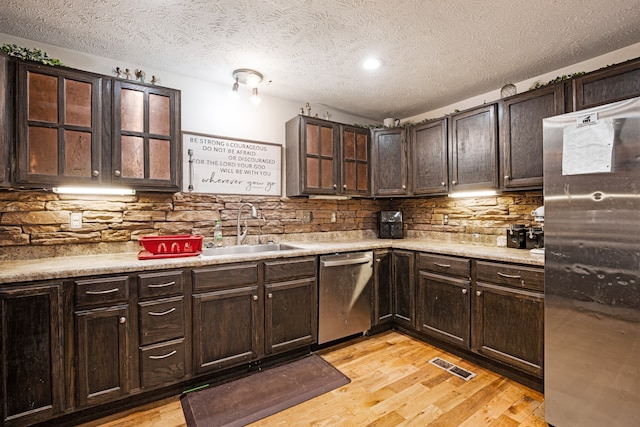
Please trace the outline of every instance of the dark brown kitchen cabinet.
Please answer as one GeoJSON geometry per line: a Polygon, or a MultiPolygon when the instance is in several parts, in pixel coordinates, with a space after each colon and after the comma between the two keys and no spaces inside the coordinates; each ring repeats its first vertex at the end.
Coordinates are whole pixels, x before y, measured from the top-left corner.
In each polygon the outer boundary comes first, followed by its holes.
{"type": "Polygon", "coordinates": [[[190,366],[188,362],[188,335],[186,331],[186,318],[187,306],[184,295],[184,271],[179,270],[138,274],[137,278],[139,299],[138,306],[140,378],[140,385],[144,389],[170,384],[184,378],[190,366]]]}
{"type": "Polygon", "coordinates": [[[406,129],[399,127],[397,128],[382,128],[372,130],[372,163],[371,167],[372,181],[372,192],[374,196],[404,196],[409,194],[408,185],[407,148],[406,129]]]}
{"type": "Polygon", "coordinates": [[[515,367],[520,370],[541,378],[543,374],[544,336],[544,269],[531,267],[484,261],[477,261],[477,277],[473,298],[472,330],[474,351],[493,359],[515,367]]]}
{"type": "Polygon", "coordinates": [[[449,176],[450,188],[451,192],[462,191],[497,189],[499,185],[498,176],[498,137],[496,104],[487,104],[482,106],[454,114],[450,118],[449,159],[449,176]]]}
{"type": "Polygon", "coordinates": [[[448,123],[447,118],[427,122],[410,128],[410,152],[411,180],[410,191],[413,196],[447,194],[448,190],[448,158],[447,151],[448,123]]]}
{"type": "Polygon", "coordinates": [[[369,130],[367,129],[345,125],[340,125],[341,169],[341,194],[346,195],[370,195],[370,190],[369,146],[369,130]]]}
{"type": "Polygon", "coordinates": [[[1,333],[1,359],[0,366],[2,378],[2,426],[24,426],[42,422],[62,413],[65,408],[64,398],[65,382],[63,367],[63,335],[62,330],[63,316],[62,305],[63,295],[62,283],[52,283],[32,284],[0,287],[1,333]]]}
{"type": "Polygon", "coordinates": [[[370,195],[369,160],[369,133],[367,129],[342,124],[316,118],[299,115],[286,123],[287,195],[291,197],[305,195],[370,195]]]}
{"type": "Polygon", "coordinates": [[[414,252],[402,250],[393,250],[393,283],[394,287],[393,298],[393,316],[394,320],[397,324],[406,326],[415,329],[416,325],[415,312],[416,312],[415,277],[414,269],[415,263],[414,252]]]}
{"type": "Polygon", "coordinates": [[[372,326],[377,326],[390,323],[393,319],[393,256],[391,250],[376,250],[374,253],[374,270],[373,274],[374,280],[374,304],[373,311],[372,326]]]}
{"type": "Polygon", "coordinates": [[[543,185],[543,134],[542,119],[564,113],[565,107],[564,84],[556,84],[519,94],[501,101],[499,110],[500,118],[501,187],[506,190],[541,189],[543,185]]]}
{"type": "Polygon", "coordinates": [[[286,151],[287,173],[286,183],[288,196],[312,195],[329,195],[339,193],[339,153],[338,149],[339,139],[339,124],[321,119],[298,115],[286,123],[286,151]]]}
{"type": "Polygon", "coordinates": [[[102,76],[85,72],[59,67],[54,67],[19,61],[17,61],[17,146],[17,163],[16,184],[23,187],[40,187],[67,183],[84,184],[109,182],[109,177],[104,177],[105,166],[101,151],[103,145],[104,115],[110,114],[108,106],[103,107],[105,82],[102,76]]]}
{"type": "Polygon", "coordinates": [[[180,140],[180,91],[116,79],[113,83],[113,125],[112,180],[115,184],[143,189],[155,190],[178,191],[181,165],[180,140]]]}
{"type": "Polygon", "coordinates": [[[75,308],[74,312],[75,328],[75,356],[77,403],[81,407],[108,402],[128,394],[131,388],[130,377],[131,331],[134,327],[129,328],[132,321],[129,302],[129,276],[114,276],[113,277],[84,279],[74,281],[75,289],[75,308]]]}
{"type": "Polygon", "coordinates": [[[575,110],[580,110],[630,98],[640,96],[640,58],[638,58],[605,68],[600,69],[574,78],[572,80],[575,110]]]}
{"type": "Polygon", "coordinates": [[[265,302],[264,314],[265,352],[268,355],[279,353],[317,343],[317,315],[318,309],[317,272],[316,257],[300,258],[268,261],[264,262],[265,302]]]}
{"type": "Polygon", "coordinates": [[[13,144],[13,120],[12,95],[13,87],[11,70],[13,63],[6,54],[0,51],[0,188],[11,186],[11,180],[13,144]]]}
{"type": "Polygon", "coordinates": [[[466,349],[470,348],[470,312],[471,274],[470,259],[431,254],[417,253],[418,275],[418,296],[417,307],[418,329],[428,335],[466,349]]]}
{"type": "Polygon", "coordinates": [[[192,270],[193,291],[192,295],[193,327],[193,344],[194,372],[201,373],[221,369],[256,360],[260,354],[263,343],[263,335],[257,333],[263,324],[264,304],[263,306],[264,290],[259,281],[259,263],[230,264],[196,269],[192,270]]]}
{"type": "Polygon", "coordinates": [[[16,61],[16,164],[15,185],[25,188],[37,188],[60,185],[109,185],[126,186],[141,190],[178,191],[179,187],[181,161],[180,120],[180,91],[118,79],[63,67],[55,67],[23,61],[16,61]]]}

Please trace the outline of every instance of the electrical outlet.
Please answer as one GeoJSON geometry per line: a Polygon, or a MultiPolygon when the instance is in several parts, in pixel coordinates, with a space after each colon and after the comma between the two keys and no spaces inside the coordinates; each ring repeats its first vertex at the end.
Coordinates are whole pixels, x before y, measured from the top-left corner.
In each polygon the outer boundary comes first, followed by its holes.
{"type": "Polygon", "coordinates": [[[443,225],[448,225],[449,221],[449,216],[448,214],[444,214],[443,217],[443,225]]]}
{"type": "Polygon", "coordinates": [[[337,221],[337,216],[336,212],[331,212],[331,222],[334,223],[337,221]]]}
{"type": "Polygon", "coordinates": [[[71,229],[81,229],[82,227],[82,212],[72,212],[70,215],[70,220],[69,225],[71,229]]]}

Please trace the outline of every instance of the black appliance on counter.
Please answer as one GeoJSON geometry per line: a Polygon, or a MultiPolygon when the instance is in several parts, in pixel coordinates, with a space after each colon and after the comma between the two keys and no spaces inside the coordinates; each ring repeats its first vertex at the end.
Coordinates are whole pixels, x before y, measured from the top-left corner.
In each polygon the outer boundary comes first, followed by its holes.
{"type": "Polygon", "coordinates": [[[507,247],[519,249],[527,249],[540,248],[544,247],[544,233],[542,227],[528,227],[524,225],[514,224],[507,230],[507,247]]]}
{"type": "Polygon", "coordinates": [[[401,211],[379,211],[379,238],[390,239],[401,239],[404,237],[403,228],[403,219],[401,211]]]}

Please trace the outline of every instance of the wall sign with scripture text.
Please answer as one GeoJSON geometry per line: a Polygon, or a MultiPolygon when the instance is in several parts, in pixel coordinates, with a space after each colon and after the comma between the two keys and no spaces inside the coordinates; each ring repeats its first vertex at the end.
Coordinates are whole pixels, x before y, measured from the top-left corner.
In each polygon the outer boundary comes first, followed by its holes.
{"type": "Polygon", "coordinates": [[[281,196],[282,174],[282,145],[229,138],[189,132],[183,132],[183,192],[246,195],[281,196]]]}

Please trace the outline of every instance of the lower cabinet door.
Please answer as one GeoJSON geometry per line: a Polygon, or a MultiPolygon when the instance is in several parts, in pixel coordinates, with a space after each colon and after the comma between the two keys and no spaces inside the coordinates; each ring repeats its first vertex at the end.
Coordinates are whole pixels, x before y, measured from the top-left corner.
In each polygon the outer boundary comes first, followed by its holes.
{"type": "Polygon", "coordinates": [[[418,303],[418,328],[423,332],[434,337],[453,344],[459,347],[470,348],[470,281],[420,271],[419,276],[418,303]]]}
{"type": "Polygon", "coordinates": [[[266,294],[265,305],[265,332],[266,354],[273,354],[312,344],[317,341],[317,289],[315,277],[287,282],[265,285],[266,294]]]}
{"type": "Polygon", "coordinates": [[[374,264],[374,301],[372,327],[393,321],[393,301],[392,252],[388,250],[380,250],[374,252],[375,263],[374,264]]]}
{"type": "Polygon", "coordinates": [[[172,341],[147,346],[140,349],[141,384],[143,388],[149,388],[174,382],[181,379],[185,376],[185,349],[184,338],[180,338],[172,341]]]}
{"type": "Polygon", "coordinates": [[[129,371],[130,367],[129,358],[130,351],[129,324],[129,305],[118,306],[75,312],[76,328],[76,352],[78,404],[84,406],[107,402],[128,393],[130,388],[129,371]]]}
{"type": "Polygon", "coordinates": [[[415,262],[414,253],[410,251],[398,250],[393,250],[393,282],[394,286],[393,293],[393,315],[394,321],[401,325],[407,326],[415,329],[416,325],[415,310],[415,302],[416,298],[415,294],[414,271],[415,262]]]}
{"type": "Polygon", "coordinates": [[[0,288],[1,361],[0,368],[2,375],[2,421],[0,425],[7,426],[25,426],[46,420],[63,411],[63,371],[62,350],[63,346],[61,329],[62,321],[61,303],[62,299],[62,286],[57,283],[14,288],[0,288]]]}
{"type": "Polygon", "coordinates": [[[197,374],[250,362],[263,353],[258,350],[262,344],[263,311],[257,286],[231,289],[222,289],[217,291],[193,295],[193,324],[199,326],[193,328],[193,350],[195,361],[194,368],[197,374]]]}
{"type": "Polygon", "coordinates": [[[475,294],[473,299],[474,307],[473,329],[474,333],[474,350],[486,356],[513,366],[541,378],[543,373],[544,341],[544,297],[542,293],[481,283],[477,283],[475,294]]]}

